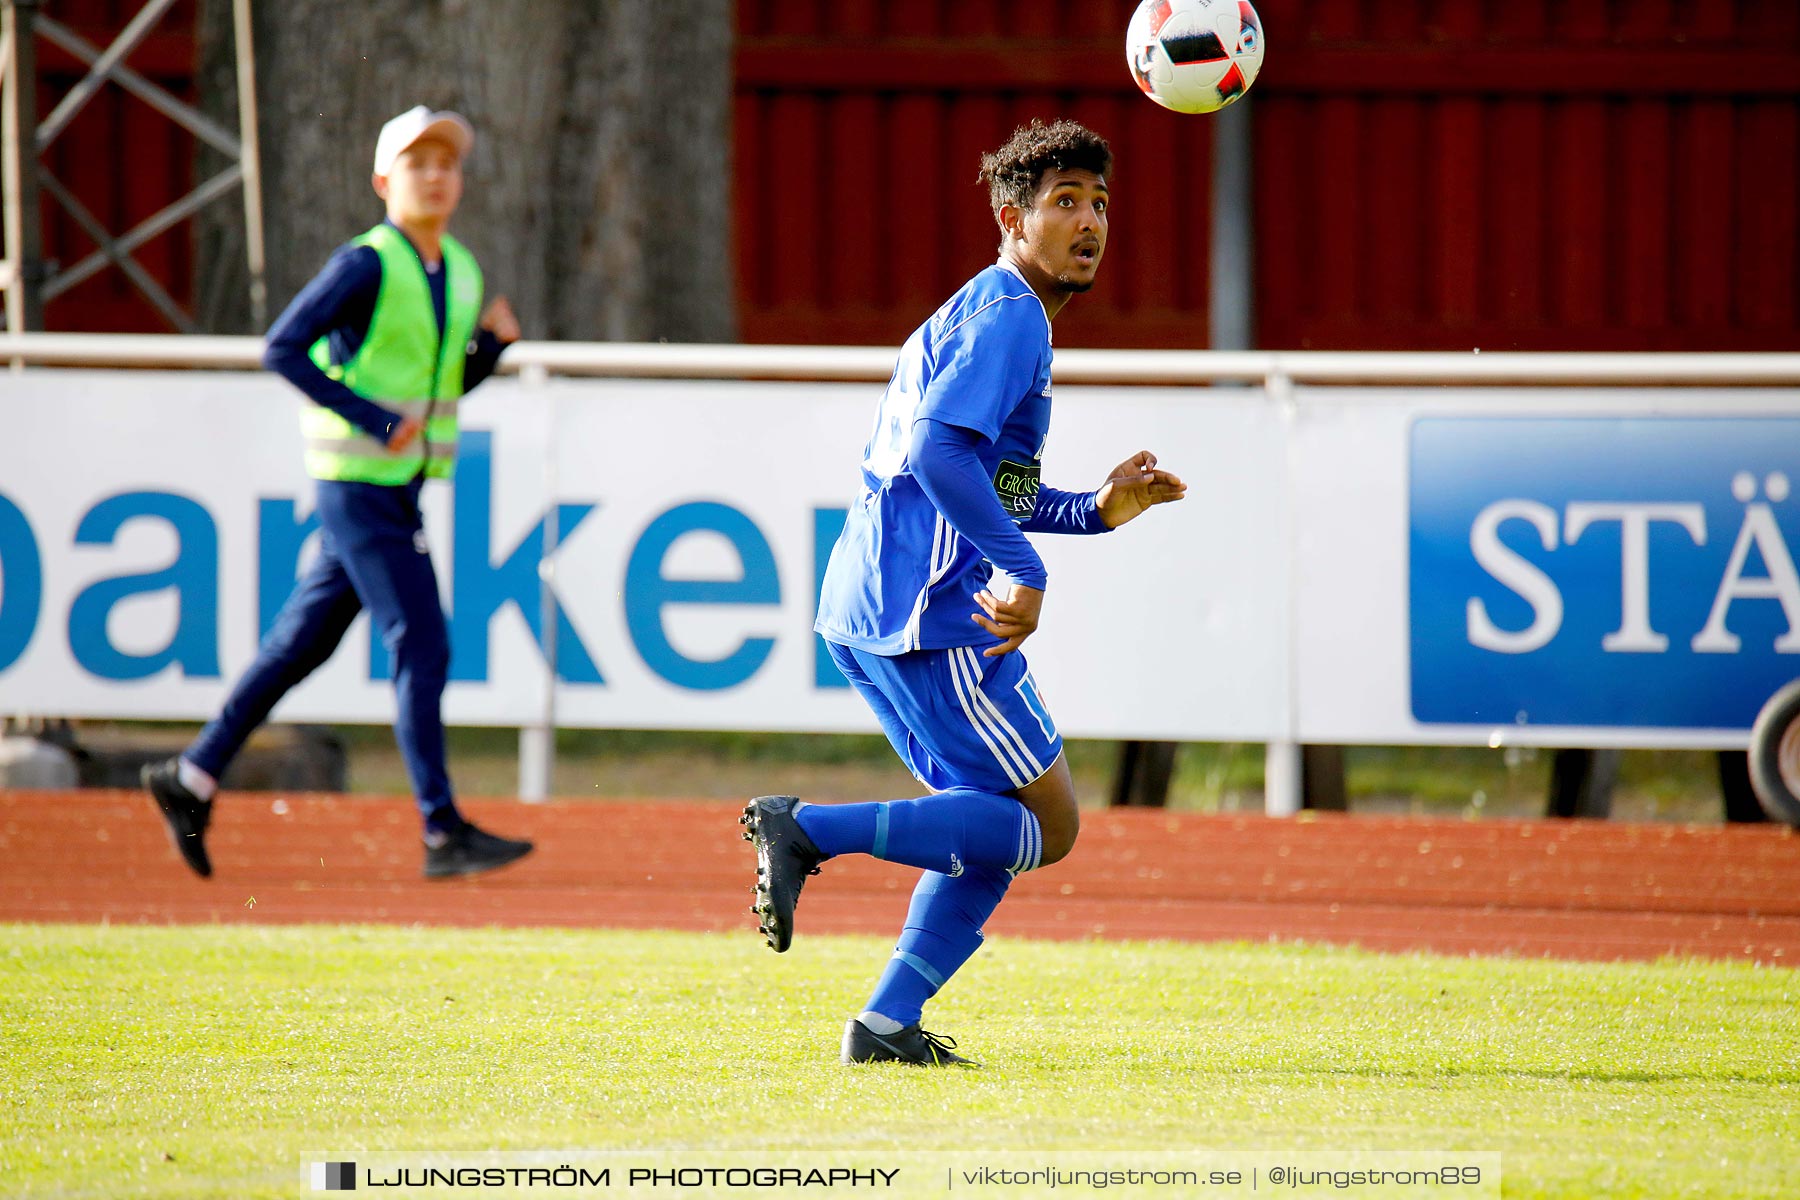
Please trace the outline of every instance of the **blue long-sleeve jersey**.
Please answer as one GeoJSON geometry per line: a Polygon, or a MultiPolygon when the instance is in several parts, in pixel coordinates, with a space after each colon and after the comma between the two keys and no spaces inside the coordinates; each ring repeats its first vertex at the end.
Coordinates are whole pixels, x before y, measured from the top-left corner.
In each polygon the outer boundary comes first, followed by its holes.
{"type": "Polygon", "coordinates": [[[1039,299],[1016,269],[1003,262],[978,273],[907,340],[882,402],[862,461],[863,495],[851,508],[826,570],[815,629],[830,641],[883,655],[978,644],[995,640],[969,618],[977,607],[974,597],[999,569],[1022,585],[1043,589],[1047,573],[1024,531],[1095,533],[1106,531],[1092,495],[1040,488],[1039,472],[1050,419],[1051,324],[1039,299]]]}

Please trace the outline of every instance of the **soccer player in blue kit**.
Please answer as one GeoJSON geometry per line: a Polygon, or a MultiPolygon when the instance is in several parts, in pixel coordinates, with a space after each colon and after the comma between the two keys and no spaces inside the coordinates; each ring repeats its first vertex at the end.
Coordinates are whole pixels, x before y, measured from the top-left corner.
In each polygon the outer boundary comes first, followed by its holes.
{"type": "Polygon", "coordinates": [[[852,507],[826,570],[816,626],[837,666],[870,705],[898,754],[931,795],[879,803],[811,805],[785,795],[754,798],[741,818],[758,857],[757,913],[769,946],[782,953],[791,943],[795,905],[806,877],[838,854],[861,853],[923,869],[901,936],[865,1010],[845,1026],[843,1062],[965,1063],[951,1039],[921,1029],[922,1007],[981,945],[983,926],[1017,874],[1062,860],[1077,839],[1078,807],[1062,744],[1019,647],[1037,629],[1048,575],[1025,533],[1104,534],[1186,490],[1147,450],[1127,460],[1094,492],[1065,492],[1038,485],[1051,411],[1051,321],[1072,295],[1090,289],[1106,244],[1110,148],[1079,123],[1032,121],[981,163],[1001,237],[999,260],[969,281],[905,342],[862,460],[863,493],[852,507]]]}

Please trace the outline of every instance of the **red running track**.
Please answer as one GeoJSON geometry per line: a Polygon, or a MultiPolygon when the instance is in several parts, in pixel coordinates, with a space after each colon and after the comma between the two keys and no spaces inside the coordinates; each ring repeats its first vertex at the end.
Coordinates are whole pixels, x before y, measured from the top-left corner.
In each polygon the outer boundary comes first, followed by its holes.
{"type": "MultiPolygon", "coordinates": [[[[1308,941],[1383,950],[1613,960],[1689,955],[1787,965],[1800,961],[1800,835],[1786,828],[1306,815],[1293,819],[1109,809],[1085,814],[1082,838],[1070,860],[1021,878],[988,927],[991,934],[1020,937],[1308,941]]],[[[469,802],[470,814],[499,832],[536,838],[537,854],[492,876],[448,882],[422,881],[415,812],[409,800],[236,793],[221,798],[208,840],[217,873],[201,881],[179,864],[149,798],[136,792],[0,792],[0,921],[284,924],[305,922],[664,928],[757,932],[748,908],[754,857],[739,837],[736,805],[663,801],[469,802]]],[[[858,857],[834,864],[810,883],[799,913],[800,931],[890,933],[900,926],[915,871],[858,857]]]]}

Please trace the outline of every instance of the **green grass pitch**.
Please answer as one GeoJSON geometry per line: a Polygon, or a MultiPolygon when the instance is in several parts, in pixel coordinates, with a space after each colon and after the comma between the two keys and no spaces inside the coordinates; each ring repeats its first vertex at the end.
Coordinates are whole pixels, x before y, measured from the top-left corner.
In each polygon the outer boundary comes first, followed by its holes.
{"type": "Polygon", "coordinates": [[[858,1009],[889,948],[881,939],[809,937],[778,959],[750,935],[374,928],[127,928],[0,925],[0,1196],[295,1197],[303,1150],[810,1147],[928,1149],[1499,1150],[1508,1196],[1772,1196],[1794,1187],[1796,1111],[1800,1111],[1800,977],[1791,971],[1691,961],[1617,965],[1382,955],[1291,946],[993,941],[934,1006],[929,1025],[954,1035],[984,1070],[846,1069],[834,1061],[842,1020],[858,1009]]]}

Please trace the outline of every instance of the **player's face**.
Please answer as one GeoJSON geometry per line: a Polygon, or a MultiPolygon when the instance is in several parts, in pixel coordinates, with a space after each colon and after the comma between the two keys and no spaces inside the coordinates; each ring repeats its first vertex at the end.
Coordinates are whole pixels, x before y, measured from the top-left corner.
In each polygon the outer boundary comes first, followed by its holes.
{"type": "Polygon", "coordinates": [[[1057,291],[1069,294],[1084,292],[1092,288],[1107,239],[1109,194],[1105,180],[1089,170],[1059,170],[1045,173],[1031,208],[1020,215],[1018,256],[1057,291]]]}
{"type": "Polygon", "coordinates": [[[376,191],[387,201],[389,216],[399,221],[447,222],[459,203],[463,187],[461,160],[454,147],[442,140],[428,137],[415,142],[399,155],[387,176],[376,178],[376,191]]]}

